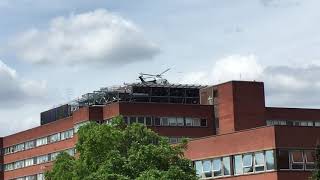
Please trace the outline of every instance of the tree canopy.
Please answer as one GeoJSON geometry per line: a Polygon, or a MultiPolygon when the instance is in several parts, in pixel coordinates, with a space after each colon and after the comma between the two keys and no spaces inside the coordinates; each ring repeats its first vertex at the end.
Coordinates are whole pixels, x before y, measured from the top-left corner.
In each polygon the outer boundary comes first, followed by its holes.
{"type": "Polygon", "coordinates": [[[318,146],[317,144],[316,153],[316,164],[315,169],[313,173],[312,179],[315,180],[320,180],[320,143],[318,146]]]}
{"type": "Polygon", "coordinates": [[[197,180],[195,171],[191,165],[191,161],[183,157],[183,151],[186,147],[187,142],[185,141],[179,145],[173,146],[169,144],[168,139],[160,136],[156,133],[141,124],[125,125],[121,117],[113,118],[112,123],[100,125],[96,123],[90,123],[80,128],[78,132],[78,141],[76,146],[77,154],[76,159],[66,153],[59,154],[54,164],[52,170],[46,172],[45,176],[47,180],[59,180],[63,179],[68,180],[127,180],[131,179],[144,180],[146,179],[151,180],[177,180],[197,180]]]}

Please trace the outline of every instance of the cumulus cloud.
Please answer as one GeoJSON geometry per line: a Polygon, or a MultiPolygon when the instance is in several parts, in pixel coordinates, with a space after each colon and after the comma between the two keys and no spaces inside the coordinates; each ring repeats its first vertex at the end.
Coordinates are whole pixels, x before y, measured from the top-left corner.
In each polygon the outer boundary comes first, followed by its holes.
{"type": "Polygon", "coordinates": [[[146,39],[142,31],[132,22],[118,15],[114,14],[102,9],[76,15],[72,14],[67,17],[57,17],[52,20],[47,28],[43,29],[34,28],[22,33],[16,37],[12,45],[22,60],[36,64],[66,64],[70,65],[85,64],[85,65],[92,64],[125,64],[143,60],[149,60],[159,53],[159,49],[156,44],[146,39]]]}
{"type": "Polygon", "coordinates": [[[298,67],[292,66],[263,66],[259,61],[257,56],[253,55],[233,55],[217,60],[209,71],[205,72],[193,72],[185,75],[183,82],[186,83],[209,84],[217,84],[233,80],[263,81],[265,84],[265,89],[267,97],[266,99],[267,105],[276,106],[303,107],[317,107],[320,103],[320,99],[314,97],[320,97],[320,79],[318,78],[320,75],[320,65],[316,63],[298,67]]]}
{"type": "Polygon", "coordinates": [[[30,80],[26,80],[20,77],[15,70],[8,66],[0,60],[0,107],[4,108],[6,107],[8,108],[14,106],[18,106],[26,103],[30,101],[36,101],[36,100],[45,98],[46,86],[47,85],[43,82],[34,81],[30,80]]]}

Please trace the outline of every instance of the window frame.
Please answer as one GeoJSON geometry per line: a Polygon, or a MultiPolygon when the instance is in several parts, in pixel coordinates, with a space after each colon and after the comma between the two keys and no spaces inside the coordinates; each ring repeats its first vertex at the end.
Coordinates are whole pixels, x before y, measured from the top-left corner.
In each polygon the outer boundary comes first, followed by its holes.
{"type": "Polygon", "coordinates": [[[259,152],[254,152],[253,161],[254,172],[259,172],[257,173],[261,172],[265,172],[266,170],[266,162],[265,151],[257,151],[259,152]],[[257,163],[256,158],[257,160],[257,156],[256,155],[258,154],[262,154],[263,161],[262,164],[255,164],[257,163]],[[256,170],[258,169],[255,169],[260,167],[263,167],[263,170],[259,171],[256,170]]]}
{"type": "Polygon", "coordinates": [[[243,158],[242,156],[242,164],[243,170],[243,174],[250,174],[255,172],[254,169],[254,165],[253,158],[254,160],[253,154],[251,151],[250,153],[246,153],[242,154],[243,158]],[[244,160],[245,156],[247,156],[250,155],[251,159],[251,165],[249,166],[245,166],[244,164],[244,160]],[[245,172],[245,168],[252,168],[252,172],[245,172]]]}
{"type": "Polygon", "coordinates": [[[300,150],[290,150],[289,153],[290,166],[290,170],[299,171],[304,171],[305,167],[304,155],[304,151],[300,150]],[[295,162],[294,159],[293,153],[295,152],[300,152],[301,154],[302,162],[299,161],[295,162]],[[300,165],[303,167],[300,169],[295,169],[294,170],[293,165],[300,165]]]}

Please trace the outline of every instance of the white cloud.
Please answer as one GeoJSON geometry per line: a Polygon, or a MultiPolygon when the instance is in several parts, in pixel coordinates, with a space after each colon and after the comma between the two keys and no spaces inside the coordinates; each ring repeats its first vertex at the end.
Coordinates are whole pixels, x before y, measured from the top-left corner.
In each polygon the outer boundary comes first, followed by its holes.
{"type": "Polygon", "coordinates": [[[265,67],[259,63],[257,56],[251,55],[244,56],[238,55],[233,55],[217,60],[209,71],[205,72],[193,72],[186,75],[183,81],[185,83],[212,84],[217,84],[233,80],[263,81],[265,83],[266,95],[267,95],[266,99],[267,105],[276,106],[303,107],[317,107],[320,103],[320,99],[314,97],[320,97],[320,79],[318,78],[320,75],[320,66],[316,64],[305,65],[300,67],[288,66],[267,66],[265,67]]]}
{"type": "Polygon", "coordinates": [[[20,77],[15,70],[5,64],[0,60],[0,107],[3,108],[12,108],[13,105],[14,107],[33,101],[35,101],[39,99],[43,99],[45,98],[46,88],[46,84],[45,82],[41,82],[30,80],[26,80],[20,77]]]}
{"type": "Polygon", "coordinates": [[[39,29],[35,28],[27,31],[18,36],[13,43],[13,47],[17,50],[17,54],[26,61],[37,64],[67,64],[73,66],[79,64],[94,64],[98,65],[105,64],[125,64],[137,61],[145,60],[149,60],[159,53],[159,47],[145,38],[143,32],[134,24],[118,15],[114,14],[102,9],[76,15],[72,14],[67,17],[59,17],[52,19],[47,29],[39,29]]]}

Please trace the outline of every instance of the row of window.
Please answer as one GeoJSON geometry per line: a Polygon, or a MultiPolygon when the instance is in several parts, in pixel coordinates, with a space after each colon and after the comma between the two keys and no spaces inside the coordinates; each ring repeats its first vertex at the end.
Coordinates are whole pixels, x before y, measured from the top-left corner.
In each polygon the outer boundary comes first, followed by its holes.
{"type": "Polygon", "coordinates": [[[22,151],[30,149],[44,145],[68,139],[73,137],[74,131],[73,129],[58,133],[48,136],[44,137],[29,141],[25,142],[12,146],[4,148],[3,151],[4,155],[5,155],[22,151]]]}
{"type": "Polygon", "coordinates": [[[45,180],[45,177],[43,173],[40,173],[40,174],[25,176],[26,177],[21,177],[13,179],[9,179],[12,180],[45,180]]]}
{"type": "Polygon", "coordinates": [[[195,161],[194,163],[197,174],[197,176],[204,179],[206,178],[219,177],[235,175],[239,175],[251,173],[255,173],[274,170],[275,168],[275,158],[273,150],[269,150],[265,151],[262,151],[250,153],[241,154],[230,156],[220,157],[198,161],[195,161]]]}
{"type": "Polygon", "coordinates": [[[202,127],[206,127],[207,125],[207,119],[203,118],[185,117],[157,117],[145,116],[147,117],[141,116],[125,116],[124,119],[125,123],[128,124],[139,123],[143,124],[147,126],[189,126],[202,127]]]}
{"type": "Polygon", "coordinates": [[[313,170],[315,167],[316,155],[314,150],[288,150],[282,149],[284,150],[278,150],[278,166],[280,170],[313,170]]]}
{"type": "Polygon", "coordinates": [[[169,143],[171,144],[175,144],[183,142],[181,141],[186,137],[167,137],[169,138],[169,143]]]}
{"type": "Polygon", "coordinates": [[[267,125],[280,125],[297,126],[307,126],[311,127],[315,126],[316,127],[320,127],[320,121],[305,121],[289,120],[268,120],[266,121],[267,125]]]}
{"type": "MultiPolygon", "coordinates": [[[[52,161],[54,161],[58,155],[61,151],[60,152],[56,152],[49,154],[36,157],[31,158],[18,161],[7,164],[4,165],[4,171],[7,171],[14,170],[22,168],[27,167],[38,164],[46,163],[52,161]]],[[[71,149],[65,150],[65,152],[66,152],[72,156],[74,156],[75,152],[75,149],[73,148],[71,149]]]]}

